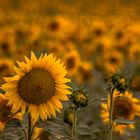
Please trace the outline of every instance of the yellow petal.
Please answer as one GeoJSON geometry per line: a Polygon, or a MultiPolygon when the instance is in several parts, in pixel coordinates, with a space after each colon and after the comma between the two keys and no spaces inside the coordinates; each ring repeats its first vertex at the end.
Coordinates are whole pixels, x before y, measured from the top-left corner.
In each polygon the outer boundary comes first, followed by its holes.
{"type": "Polygon", "coordinates": [[[46,119],[47,121],[47,115],[45,111],[44,112],[45,108],[44,109],[41,103],[39,106],[39,108],[40,116],[43,121],[46,119]]]}
{"type": "Polygon", "coordinates": [[[50,104],[52,103],[48,101],[47,103],[49,110],[50,108],[50,112],[55,118],[56,116],[55,111],[52,104],[50,104]]]}
{"type": "Polygon", "coordinates": [[[59,92],[56,92],[57,98],[61,99],[59,100],[67,101],[68,99],[68,97],[66,95],[59,92]]]}

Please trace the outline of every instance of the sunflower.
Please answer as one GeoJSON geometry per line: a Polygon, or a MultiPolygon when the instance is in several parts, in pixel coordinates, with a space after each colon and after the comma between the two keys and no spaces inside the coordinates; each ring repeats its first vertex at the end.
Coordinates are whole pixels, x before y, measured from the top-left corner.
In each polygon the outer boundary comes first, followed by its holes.
{"type": "Polygon", "coordinates": [[[36,40],[37,38],[38,40],[38,36],[39,37],[41,32],[40,27],[40,26],[36,24],[32,24],[29,28],[30,28],[29,31],[30,29],[30,34],[29,38],[28,38],[30,42],[32,42],[36,40]]]}
{"type": "Polygon", "coordinates": [[[127,30],[132,33],[134,33],[136,35],[140,35],[140,26],[139,22],[135,23],[137,22],[133,22],[132,24],[127,27],[127,30]]]}
{"type": "Polygon", "coordinates": [[[13,29],[9,27],[5,27],[1,32],[3,33],[0,35],[0,55],[3,56],[11,56],[15,49],[14,45],[15,46],[14,42],[15,44],[13,29]]]}
{"type": "Polygon", "coordinates": [[[43,55],[42,54],[38,60],[32,51],[31,54],[31,60],[29,59],[25,56],[25,58],[26,62],[20,62],[16,61],[19,67],[14,66],[14,68],[17,74],[16,75],[12,77],[7,77],[3,79],[7,82],[6,83],[2,85],[2,89],[6,92],[7,99],[9,99],[8,104],[12,106],[12,112],[16,112],[20,110],[22,114],[24,114],[27,108],[28,112],[30,113],[32,122],[34,123],[38,120],[39,116],[42,120],[47,120],[47,117],[56,116],[55,110],[57,110],[59,113],[62,108],[62,104],[59,100],[68,100],[67,94],[71,94],[71,92],[67,89],[71,88],[64,83],[70,82],[70,79],[65,78],[67,71],[66,71],[64,66],[60,63],[60,59],[56,61],[52,54],[47,55],[47,54],[43,55]]]}
{"type": "Polygon", "coordinates": [[[98,37],[102,37],[100,36],[104,35],[105,31],[106,33],[107,27],[106,23],[102,20],[97,19],[91,22],[91,34],[94,38],[98,37]]]}
{"type": "Polygon", "coordinates": [[[119,69],[121,69],[124,63],[124,59],[123,54],[119,52],[114,50],[115,51],[111,51],[109,52],[104,54],[103,59],[103,61],[100,62],[103,62],[104,61],[103,66],[105,75],[110,75],[110,74],[115,72],[119,69]]]}
{"type": "Polygon", "coordinates": [[[31,35],[30,32],[28,25],[26,25],[23,23],[24,24],[17,25],[15,28],[14,37],[15,35],[15,41],[17,45],[22,45],[27,42],[30,35],[31,35]]]}
{"type": "Polygon", "coordinates": [[[116,28],[115,31],[113,29],[113,34],[111,35],[114,35],[114,47],[119,51],[124,52],[122,53],[127,53],[129,48],[130,48],[132,44],[136,41],[136,36],[131,32],[130,32],[124,28],[120,28],[119,30],[116,26],[117,30],[116,28]]]}
{"type": "Polygon", "coordinates": [[[75,24],[71,21],[70,20],[70,19],[60,16],[56,16],[52,18],[48,18],[48,20],[46,22],[46,29],[49,36],[55,37],[63,40],[64,38],[64,40],[70,38],[74,32],[75,30],[75,24]]]}
{"type": "Polygon", "coordinates": [[[4,82],[3,77],[7,76],[11,76],[13,72],[12,65],[13,67],[13,62],[9,59],[2,59],[1,57],[0,62],[0,84],[3,84],[4,82]]]}
{"type": "Polygon", "coordinates": [[[19,46],[21,47],[17,47],[14,52],[12,57],[13,59],[13,61],[23,61],[24,60],[24,56],[25,54],[29,54],[30,52],[29,51],[29,47],[25,46],[19,46]]]}
{"type": "Polygon", "coordinates": [[[65,64],[68,71],[68,75],[71,76],[77,73],[75,72],[77,71],[79,66],[80,66],[81,62],[81,59],[79,53],[76,49],[73,49],[73,50],[66,52],[65,53],[64,60],[64,64],[65,64]]]}
{"type": "Polygon", "coordinates": [[[113,43],[111,37],[109,36],[103,37],[105,36],[98,38],[92,41],[91,41],[90,45],[89,43],[85,45],[85,43],[82,48],[83,48],[83,51],[85,55],[84,56],[89,59],[96,58],[96,56],[98,61],[103,55],[103,54],[109,51],[111,51],[109,50],[113,48],[112,47],[113,43]]]}
{"type": "Polygon", "coordinates": [[[80,42],[85,42],[83,41],[91,39],[91,34],[90,36],[89,31],[90,27],[89,29],[90,24],[89,26],[89,20],[87,23],[87,19],[85,22],[85,19],[83,23],[83,21],[83,19],[79,19],[78,18],[78,22],[76,19],[76,24],[77,22],[76,26],[75,31],[73,35],[74,39],[75,39],[80,42]],[[79,22],[79,20],[81,20],[82,22],[79,22]]]}
{"type": "Polygon", "coordinates": [[[140,80],[140,74],[136,72],[135,75],[134,74],[130,81],[130,87],[134,90],[138,91],[140,88],[140,84],[139,86],[140,80]]]}
{"type": "Polygon", "coordinates": [[[63,54],[64,52],[65,47],[64,46],[60,41],[56,41],[52,40],[54,41],[47,41],[46,45],[47,47],[45,48],[49,51],[48,52],[55,54],[57,56],[59,56],[63,54]]]}
{"type": "Polygon", "coordinates": [[[12,118],[16,118],[21,120],[22,118],[20,113],[16,113],[14,116],[11,112],[11,107],[9,106],[7,106],[8,101],[5,96],[6,95],[0,94],[0,131],[1,133],[4,129],[8,121],[12,119],[12,118]]]}
{"type": "Polygon", "coordinates": [[[128,55],[129,59],[133,61],[138,60],[140,59],[140,50],[139,43],[136,43],[134,44],[130,47],[128,49],[128,55]]]}
{"type": "Polygon", "coordinates": [[[83,61],[81,65],[80,65],[76,74],[76,78],[77,82],[81,84],[82,83],[84,83],[90,81],[93,76],[92,75],[92,70],[93,68],[91,63],[87,61],[84,62],[83,61]]]}
{"type": "MultiPolygon", "coordinates": [[[[113,117],[114,121],[116,119],[120,119],[120,118],[129,120],[133,121],[135,117],[136,116],[140,116],[140,100],[136,99],[138,98],[133,97],[132,93],[131,93],[127,91],[124,92],[124,94],[118,94],[118,91],[114,91],[114,104],[113,113],[113,117]]],[[[102,109],[101,114],[101,118],[102,118],[104,123],[109,123],[109,106],[110,102],[108,97],[108,104],[106,103],[102,103],[101,106],[102,109]]],[[[117,126],[115,122],[114,122],[113,126],[113,130],[117,132],[121,135],[125,134],[126,128],[134,129],[135,128],[134,124],[126,125],[122,124],[118,125],[117,126]]]]}
{"type": "Polygon", "coordinates": [[[81,62],[80,56],[77,50],[74,49],[74,50],[69,51],[65,53],[64,60],[64,64],[65,64],[68,71],[68,75],[71,76],[75,74],[81,62]]]}
{"type": "Polygon", "coordinates": [[[105,51],[101,57],[97,57],[96,62],[95,60],[95,65],[99,70],[103,71],[103,74],[107,76],[109,76],[118,70],[121,69],[124,63],[124,58],[122,53],[118,51],[114,50],[109,50],[111,51],[105,51]]]}

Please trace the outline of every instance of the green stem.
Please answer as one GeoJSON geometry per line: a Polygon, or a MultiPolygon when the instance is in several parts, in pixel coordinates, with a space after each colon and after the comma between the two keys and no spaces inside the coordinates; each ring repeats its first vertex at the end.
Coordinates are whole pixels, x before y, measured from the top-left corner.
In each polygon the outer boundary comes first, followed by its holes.
{"type": "Polygon", "coordinates": [[[113,97],[114,85],[111,89],[110,96],[110,103],[109,108],[110,106],[109,113],[109,122],[108,131],[108,135],[107,140],[112,140],[113,134],[113,126],[112,128],[113,122],[113,114],[114,102],[113,97]]]}
{"type": "Polygon", "coordinates": [[[31,130],[31,117],[29,113],[28,116],[28,140],[31,140],[32,139],[31,130]]]}
{"type": "Polygon", "coordinates": [[[77,129],[76,130],[77,125],[76,127],[77,123],[76,124],[77,120],[77,108],[75,106],[73,110],[74,114],[74,120],[72,128],[72,140],[77,140],[77,131],[76,133],[77,129]]]}

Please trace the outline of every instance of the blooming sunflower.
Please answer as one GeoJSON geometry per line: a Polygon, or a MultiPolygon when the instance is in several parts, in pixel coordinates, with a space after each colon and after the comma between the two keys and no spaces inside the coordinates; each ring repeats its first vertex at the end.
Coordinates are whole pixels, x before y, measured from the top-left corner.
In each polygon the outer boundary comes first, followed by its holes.
{"type": "Polygon", "coordinates": [[[54,41],[47,41],[46,44],[46,49],[51,53],[55,54],[55,56],[59,56],[63,54],[64,52],[65,47],[60,41],[56,41],[52,40],[54,41]]]}
{"type": "Polygon", "coordinates": [[[86,61],[85,62],[81,62],[83,63],[79,66],[76,76],[76,79],[79,84],[87,82],[91,79],[91,76],[93,79],[92,72],[92,64],[90,62],[86,61]]]}
{"type": "Polygon", "coordinates": [[[12,65],[13,67],[13,62],[9,59],[2,59],[1,57],[0,62],[0,85],[4,83],[3,77],[7,76],[11,76],[13,72],[12,65]]]}
{"type": "MultiPolygon", "coordinates": [[[[135,117],[136,116],[140,116],[140,100],[137,100],[139,99],[133,97],[132,93],[131,93],[127,91],[124,92],[124,94],[118,94],[118,91],[114,91],[114,104],[113,113],[113,117],[114,121],[115,119],[120,119],[120,118],[129,120],[133,121],[135,117]]],[[[106,103],[102,103],[101,106],[102,109],[101,114],[101,118],[102,118],[104,123],[109,123],[109,106],[110,102],[108,97],[108,104],[106,103]]],[[[123,135],[125,132],[126,128],[134,129],[135,128],[134,124],[126,125],[122,124],[118,125],[117,126],[115,122],[114,122],[113,127],[114,129],[113,130],[117,132],[121,135],[123,135]]]]}
{"type": "Polygon", "coordinates": [[[48,18],[48,20],[46,20],[46,27],[48,35],[54,37],[58,38],[63,40],[64,38],[64,40],[69,38],[70,37],[71,37],[75,30],[75,26],[74,22],[67,18],[60,16],[56,16],[54,17],[48,18]]]}
{"type": "Polygon", "coordinates": [[[107,28],[107,27],[106,23],[102,20],[96,19],[97,20],[93,20],[91,23],[91,31],[89,31],[93,34],[91,34],[94,38],[99,37],[100,37],[106,32],[107,28]]]}
{"type": "Polygon", "coordinates": [[[111,51],[105,54],[102,61],[104,61],[104,62],[103,66],[105,75],[110,75],[110,74],[115,72],[119,69],[121,69],[124,63],[124,58],[122,54],[122,53],[119,52],[114,50],[115,51],[111,51]]]}
{"type": "Polygon", "coordinates": [[[21,120],[22,118],[20,113],[16,113],[14,116],[11,112],[11,107],[9,106],[7,106],[8,101],[5,96],[6,95],[0,94],[0,131],[1,133],[4,129],[8,121],[12,119],[12,118],[16,118],[21,120]]]}
{"type": "Polygon", "coordinates": [[[0,32],[3,34],[0,34],[0,55],[2,56],[6,56],[4,55],[8,56],[11,56],[15,49],[14,44],[14,38],[13,29],[10,27],[6,27],[0,32]]]}
{"type": "Polygon", "coordinates": [[[81,62],[80,56],[77,50],[73,50],[66,52],[64,58],[64,64],[65,64],[68,71],[68,75],[71,76],[75,74],[81,62]]]}
{"type": "Polygon", "coordinates": [[[137,43],[133,44],[130,48],[129,46],[128,52],[128,56],[130,60],[134,61],[135,60],[139,60],[140,56],[140,50],[139,45],[140,44],[137,43]]]}
{"type": "Polygon", "coordinates": [[[14,68],[17,74],[16,75],[12,77],[7,77],[3,79],[7,82],[6,83],[2,85],[2,89],[6,92],[7,99],[9,99],[8,104],[12,106],[12,112],[16,112],[20,110],[23,115],[27,109],[31,116],[32,122],[35,123],[38,119],[39,117],[43,120],[47,119],[47,117],[54,116],[56,115],[55,111],[56,109],[59,113],[62,108],[62,104],[61,104],[60,100],[68,100],[67,94],[71,94],[71,92],[67,89],[71,88],[65,84],[71,80],[66,78],[65,77],[68,71],[66,71],[64,66],[60,63],[60,59],[56,61],[52,54],[48,55],[47,54],[43,55],[42,54],[38,60],[32,51],[31,54],[31,60],[29,59],[25,56],[25,58],[26,62],[20,62],[16,61],[19,67],[14,66],[14,68]]]}
{"type": "Polygon", "coordinates": [[[135,71],[135,75],[131,78],[130,83],[130,87],[134,90],[138,91],[140,88],[140,84],[139,86],[140,80],[140,74],[136,72],[135,71]]]}

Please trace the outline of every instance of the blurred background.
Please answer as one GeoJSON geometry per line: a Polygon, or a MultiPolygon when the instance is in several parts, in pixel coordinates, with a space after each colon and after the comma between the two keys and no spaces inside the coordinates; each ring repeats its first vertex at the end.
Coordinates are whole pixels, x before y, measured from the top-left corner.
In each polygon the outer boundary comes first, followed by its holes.
{"type": "MultiPolygon", "coordinates": [[[[50,0],[27,0],[29,1],[21,0],[5,0],[0,2],[0,84],[4,83],[2,77],[14,75],[13,66],[17,62],[15,60],[24,61],[24,55],[30,56],[31,49],[38,57],[42,53],[54,53],[56,58],[60,58],[68,70],[68,75],[72,80],[72,88],[85,88],[88,90],[90,99],[95,98],[102,98],[107,97],[108,91],[108,86],[109,78],[114,72],[119,71],[128,77],[130,82],[130,88],[136,98],[140,98],[139,92],[140,90],[140,25],[139,17],[140,13],[140,0],[114,0],[110,1],[102,0],[50,0]]],[[[90,139],[93,140],[105,140],[105,134],[101,132],[93,135],[81,135],[86,131],[102,130],[106,128],[100,117],[101,108],[100,106],[100,102],[94,102],[86,108],[80,110],[78,114],[78,124],[89,126],[89,128],[79,130],[79,139],[84,140],[90,139]]],[[[140,118],[136,118],[136,129],[132,131],[128,130],[125,136],[120,136],[116,133],[113,140],[139,140],[140,138],[139,132],[140,126],[140,118]]]]}

